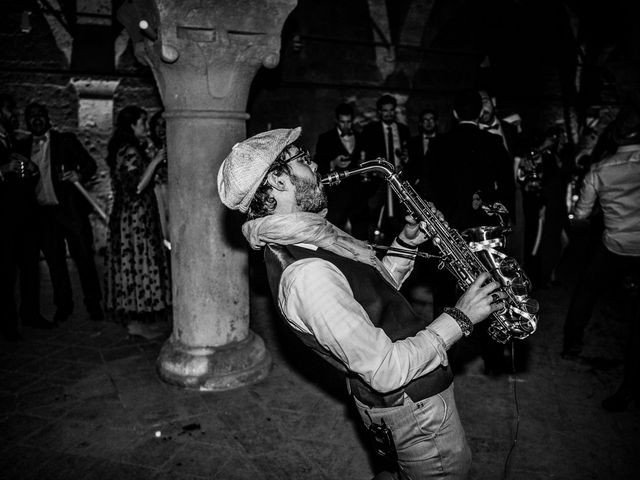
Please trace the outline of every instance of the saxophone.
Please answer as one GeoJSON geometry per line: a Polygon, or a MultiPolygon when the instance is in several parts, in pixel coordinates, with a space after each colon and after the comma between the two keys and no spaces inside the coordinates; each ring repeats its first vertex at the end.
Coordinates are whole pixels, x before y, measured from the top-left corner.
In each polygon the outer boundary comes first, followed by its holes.
{"type": "MultiPolygon", "coordinates": [[[[503,243],[500,238],[509,228],[499,227],[479,227],[463,232],[473,240],[468,243],[459,232],[440,219],[436,207],[422,199],[408,182],[401,179],[392,164],[380,158],[375,160],[362,162],[358,168],[331,173],[320,179],[324,185],[335,185],[348,177],[373,172],[381,173],[412,217],[418,222],[423,222],[426,226],[424,231],[430,238],[439,253],[439,269],[446,268],[457,280],[460,288],[465,289],[483,272],[489,272],[492,278],[500,284],[500,290],[506,294],[503,308],[493,313],[488,329],[490,337],[500,343],[505,343],[512,338],[523,339],[535,332],[537,324],[538,301],[529,297],[531,284],[525,273],[515,260],[498,251],[495,247],[501,247],[503,243]]],[[[484,208],[490,214],[504,214],[507,210],[497,203],[496,209],[484,208]]]]}

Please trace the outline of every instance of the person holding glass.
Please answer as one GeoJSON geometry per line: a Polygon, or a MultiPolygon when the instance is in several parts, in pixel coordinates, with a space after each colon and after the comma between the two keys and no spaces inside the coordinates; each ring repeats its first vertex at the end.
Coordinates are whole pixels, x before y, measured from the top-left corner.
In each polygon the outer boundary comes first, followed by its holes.
{"type": "Polygon", "coordinates": [[[20,319],[22,326],[46,329],[56,326],[40,315],[37,227],[37,206],[35,188],[39,178],[39,168],[25,156],[23,150],[16,140],[15,133],[19,123],[15,100],[7,94],[0,94],[0,334],[3,339],[12,342],[23,339],[19,329],[20,319]],[[19,278],[19,308],[15,294],[19,278]]]}
{"type": "Polygon", "coordinates": [[[114,201],[109,223],[106,263],[106,296],[105,307],[110,317],[126,324],[130,333],[150,338],[161,336],[169,329],[168,320],[170,315],[171,295],[169,264],[166,251],[162,243],[163,239],[159,214],[153,189],[154,177],[158,168],[165,160],[165,150],[160,148],[151,159],[146,152],[146,142],[149,135],[146,110],[136,106],[127,106],[118,113],[115,131],[108,145],[107,163],[110,169],[114,201]]]}

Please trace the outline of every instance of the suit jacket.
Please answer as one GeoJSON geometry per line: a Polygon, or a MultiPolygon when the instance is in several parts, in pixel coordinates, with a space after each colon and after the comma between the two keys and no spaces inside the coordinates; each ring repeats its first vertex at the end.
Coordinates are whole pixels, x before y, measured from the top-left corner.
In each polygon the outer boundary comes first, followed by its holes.
{"type": "MultiPolygon", "coordinates": [[[[5,233],[4,229],[10,233],[12,228],[17,228],[21,225],[24,225],[31,221],[37,211],[37,205],[35,193],[35,187],[39,177],[35,176],[26,178],[18,178],[13,174],[6,174],[3,182],[0,182],[0,230],[5,233]]],[[[10,162],[12,153],[24,154],[19,145],[10,134],[0,136],[0,164],[5,164],[10,162]]]]}
{"type": "MultiPolygon", "coordinates": [[[[58,174],[63,166],[65,171],[76,170],[79,174],[81,184],[91,180],[97,169],[96,162],[83,146],[74,134],[69,132],[60,132],[53,129],[49,130],[50,138],[50,154],[52,181],[56,196],[63,211],[72,212],[76,211],[86,216],[93,209],[89,203],[71,182],[59,181],[58,174]]],[[[31,137],[29,151],[31,152],[33,139],[31,137]]]]}
{"type": "MultiPolygon", "coordinates": [[[[373,160],[379,157],[386,158],[387,154],[385,139],[386,134],[381,121],[376,121],[365,126],[362,134],[366,160],[373,160]]],[[[369,199],[369,208],[375,217],[386,202],[387,196],[387,186],[385,181],[380,177],[373,177],[365,189],[365,194],[369,199]]],[[[407,126],[396,122],[398,129],[400,144],[401,148],[405,148],[410,137],[410,132],[407,126]]],[[[397,199],[394,194],[393,198],[396,206],[395,212],[401,212],[397,199]]],[[[392,165],[395,162],[391,160],[392,165]]]]}
{"type": "MultiPolygon", "coordinates": [[[[381,121],[376,121],[365,126],[362,135],[364,149],[366,153],[366,160],[372,160],[378,157],[386,158],[387,154],[385,139],[385,133],[381,121]]],[[[401,147],[407,147],[410,136],[410,132],[407,126],[396,122],[398,129],[399,136],[401,147]]]]}
{"type": "Polygon", "coordinates": [[[489,217],[480,209],[474,209],[472,204],[474,193],[479,192],[484,203],[502,202],[509,210],[513,218],[515,199],[515,187],[511,157],[506,150],[501,137],[481,130],[474,124],[465,123],[457,125],[451,132],[439,136],[431,142],[426,158],[427,168],[426,178],[418,186],[420,192],[426,200],[434,202],[437,208],[441,210],[449,224],[458,229],[464,229],[469,227],[496,223],[495,217],[489,217]]]}
{"type": "MultiPolygon", "coordinates": [[[[423,134],[421,133],[418,135],[411,137],[408,143],[408,148],[409,160],[404,170],[404,178],[408,180],[414,185],[422,181],[426,174],[426,155],[423,148],[423,134]]],[[[430,148],[435,137],[430,138],[429,147],[430,148]]]]}
{"type": "MultiPolygon", "coordinates": [[[[347,220],[351,220],[352,228],[357,229],[355,222],[367,216],[362,212],[366,205],[364,195],[361,190],[361,176],[354,176],[337,185],[327,188],[328,204],[328,210],[327,219],[340,228],[344,228],[347,220]]],[[[339,155],[345,155],[351,157],[351,162],[347,169],[356,167],[359,163],[360,159],[361,143],[360,136],[354,133],[355,137],[355,144],[353,152],[349,154],[341,140],[337,128],[333,128],[319,136],[316,148],[315,160],[318,165],[318,170],[321,175],[325,175],[331,171],[330,162],[339,155]]],[[[362,232],[358,230],[358,235],[363,236],[362,232]]],[[[338,167],[337,170],[345,170],[338,167]]]]}
{"type": "Polygon", "coordinates": [[[345,148],[340,138],[337,128],[333,128],[319,135],[316,146],[315,161],[318,165],[318,170],[320,174],[324,175],[330,172],[330,162],[339,155],[343,155],[350,156],[352,163],[346,168],[353,168],[360,162],[361,141],[360,136],[354,133],[355,137],[355,147],[351,155],[345,148]]]}

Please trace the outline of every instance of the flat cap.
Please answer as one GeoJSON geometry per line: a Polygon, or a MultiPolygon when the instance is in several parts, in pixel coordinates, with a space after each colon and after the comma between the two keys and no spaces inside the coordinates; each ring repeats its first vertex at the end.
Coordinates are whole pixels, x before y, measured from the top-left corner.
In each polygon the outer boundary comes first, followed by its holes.
{"type": "Polygon", "coordinates": [[[256,135],[234,145],[231,151],[222,164],[218,172],[217,182],[220,198],[223,204],[231,209],[246,212],[257,190],[272,164],[285,147],[295,141],[301,134],[301,126],[291,129],[277,129],[264,132],[256,135]]]}

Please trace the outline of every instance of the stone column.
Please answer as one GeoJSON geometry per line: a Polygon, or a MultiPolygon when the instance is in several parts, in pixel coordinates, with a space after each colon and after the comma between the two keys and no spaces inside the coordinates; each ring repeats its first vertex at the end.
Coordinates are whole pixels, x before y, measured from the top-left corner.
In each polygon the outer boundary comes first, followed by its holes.
{"type": "Polygon", "coordinates": [[[163,347],[158,360],[158,369],[162,378],[169,383],[206,390],[221,390],[239,387],[263,379],[268,373],[272,361],[262,339],[249,330],[248,256],[244,242],[238,241],[239,223],[220,202],[216,184],[217,171],[222,161],[234,144],[246,138],[246,104],[250,85],[259,66],[274,67],[279,62],[280,32],[285,19],[295,5],[295,0],[218,0],[214,3],[195,0],[136,0],[123,4],[117,15],[129,32],[138,57],[151,66],[164,102],[167,122],[171,251],[174,311],[174,324],[172,336],[163,347]]]}

